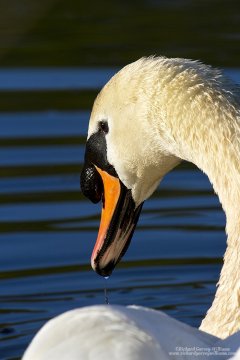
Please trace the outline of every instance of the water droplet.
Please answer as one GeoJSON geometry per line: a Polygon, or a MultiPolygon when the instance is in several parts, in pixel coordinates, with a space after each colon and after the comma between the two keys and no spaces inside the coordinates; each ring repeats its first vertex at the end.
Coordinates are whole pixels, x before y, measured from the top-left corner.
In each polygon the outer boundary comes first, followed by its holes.
{"type": "MultiPolygon", "coordinates": [[[[109,302],[108,293],[107,288],[105,284],[104,291],[105,303],[108,304],[109,304],[109,302]]],[[[105,277],[105,280],[108,280],[109,277],[105,277]]]]}

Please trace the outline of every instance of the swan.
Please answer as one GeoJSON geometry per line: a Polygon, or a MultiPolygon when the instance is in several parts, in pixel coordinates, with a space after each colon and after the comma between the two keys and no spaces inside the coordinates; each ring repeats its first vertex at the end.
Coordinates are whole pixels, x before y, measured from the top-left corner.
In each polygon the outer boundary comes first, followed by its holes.
{"type": "Polygon", "coordinates": [[[227,247],[215,297],[199,329],[195,329],[172,318],[161,312],[138,306],[118,306],[102,305],[82,308],[69,311],[47,322],[35,337],[23,356],[23,360],[130,359],[176,359],[194,358],[205,359],[220,355],[222,359],[229,359],[232,355],[236,359],[240,359],[240,351],[233,355],[238,350],[240,343],[240,105],[238,88],[222,75],[220,71],[196,61],[186,59],[159,57],[149,57],[140,59],[126,66],[113,76],[100,92],[95,101],[90,118],[83,170],[81,174],[81,186],[83,192],[94,204],[102,200],[103,205],[99,230],[91,261],[93,269],[102,276],[109,276],[126,251],[138,220],[143,203],[154,191],[166,174],[183,160],[196,164],[209,178],[226,214],[227,247]]]}

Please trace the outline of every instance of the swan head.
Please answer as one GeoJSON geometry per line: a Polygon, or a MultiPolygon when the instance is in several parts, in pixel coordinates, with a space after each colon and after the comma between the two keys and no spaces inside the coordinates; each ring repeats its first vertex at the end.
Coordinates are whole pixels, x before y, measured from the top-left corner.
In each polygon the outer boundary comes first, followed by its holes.
{"type": "Polygon", "coordinates": [[[143,202],[152,194],[165,174],[180,162],[179,158],[170,154],[165,145],[167,139],[162,136],[162,141],[158,141],[162,131],[157,126],[157,122],[154,121],[154,109],[157,102],[156,88],[153,87],[156,80],[156,68],[149,68],[149,61],[142,59],[125,67],[110,80],[102,90],[95,101],[90,120],[85,155],[85,161],[81,176],[81,187],[84,194],[95,203],[102,200],[103,205],[98,237],[92,255],[91,263],[94,270],[101,275],[109,276],[126,251],[128,247],[140,214],[143,202]]]}

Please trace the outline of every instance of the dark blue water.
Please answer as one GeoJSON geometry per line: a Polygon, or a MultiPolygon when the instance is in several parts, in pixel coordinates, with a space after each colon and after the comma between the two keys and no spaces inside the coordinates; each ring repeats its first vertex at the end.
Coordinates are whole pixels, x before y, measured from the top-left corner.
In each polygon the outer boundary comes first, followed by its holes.
{"type": "MultiPolygon", "coordinates": [[[[28,89],[42,97],[46,92],[51,96],[60,90],[80,90],[79,101],[89,89],[96,92],[113,73],[115,69],[37,69],[25,70],[20,68],[9,71],[5,69],[0,70],[0,89],[9,99],[9,110],[0,112],[0,163],[2,174],[0,181],[0,359],[12,359],[19,358],[29,342],[45,321],[61,312],[77,307],[94,304],[103,304],[105,281],[91,270],[89,263],[99,224],[100,205],[94,205],[81,195],[79,187],[79,178],[90,111],[89,104],[79,109],[58,109],[40,105],[35,110],[21,109],[21,104],[15,104],[16,108],[11,110],[11,94],[21,96],[28,89]]],[[[184,163],[167,175],[157,192],[145,203],[139,223],[128,252],[107,283],[110,304],[137,304],[163,310],[172,316],[194,326],[198,326],[213,298],[225,248],[225,216],[206,176],[192,165],[184,163]]],[[[232,78],[240,82],[240,70],[226,70],[232,78]]],[[[31,108],[31,98],[23,98],[27,102],[31,108]]]]}

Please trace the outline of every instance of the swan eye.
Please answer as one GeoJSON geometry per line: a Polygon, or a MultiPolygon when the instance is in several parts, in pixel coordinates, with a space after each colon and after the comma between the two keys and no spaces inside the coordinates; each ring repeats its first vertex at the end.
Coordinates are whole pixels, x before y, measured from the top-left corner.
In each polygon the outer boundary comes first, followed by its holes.
{"type": "Polygon", "coordinates": [[[99,130],[103,131],[106,135],[109,131],[109,129],[107,121],[100,121],[99,124],[99,130]]]}

